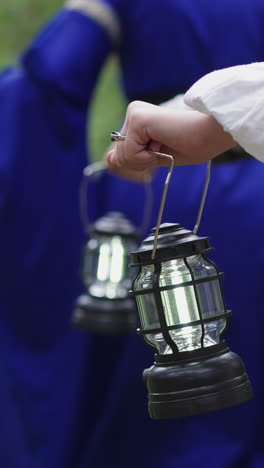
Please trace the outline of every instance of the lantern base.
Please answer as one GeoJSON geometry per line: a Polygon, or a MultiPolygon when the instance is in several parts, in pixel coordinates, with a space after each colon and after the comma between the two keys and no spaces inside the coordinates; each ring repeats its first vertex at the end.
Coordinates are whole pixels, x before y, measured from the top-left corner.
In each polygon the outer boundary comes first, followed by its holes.
{"type": "Polygon", "coordinates": [[[178,353],[180,359],[168,362],[169,356],[158,356],[154,365],[143,372],[143,379],[149,391],[149,413],[152,419],[167,419],[183,417],[218,410],[244,402],[252,397],[252,388],[242,361],[239,356],[229,350],[223,342],[214,346],[191,352],[178,353]]]}
{"type": "Polygon", "coordinates": [[[130,298],[110,300],[97,298],[84,294],[77,299],[72,320],[73,325],[79,328],[85,329],[95,333],[108,334],[124,334],[136,331],[137,321],[137,316],[134,302],[130,298]]]}

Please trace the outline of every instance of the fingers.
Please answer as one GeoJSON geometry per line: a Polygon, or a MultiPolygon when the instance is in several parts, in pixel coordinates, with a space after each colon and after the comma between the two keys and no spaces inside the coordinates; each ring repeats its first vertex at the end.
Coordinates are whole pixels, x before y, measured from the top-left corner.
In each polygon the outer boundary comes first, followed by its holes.
{"type": "Polygon", "coordinates": [[[107,166],[110,171],[110,172],[114,172],[116,174],[134,181],[140,182],[144,182],[149,180],[152,177],[154,169],[154,166],[149,166],[143,165],[145,166],[140,167],[137,165],[132,166],[134,167],[127,166],[123,166],[123,163],[120,167],[115,163],[117,162],[111,163],[111,158],[113,151],[114,150],[112,150],[107,153],[105,160],[106,159],[107,166]]]}
{"type": "Polygon", "coordinates": [[[141,179],[147,173],[151,174],[154,168],[158,163],[158,158],[146,149],[147,144],[153,151],[158,151],[160,147],[160,143],[151,141],[151,137],[148,133],[146,126],[146,117],[158,107],[147,103],[139,101],[134,101],[128,105],[125,120],[120,133],[126,137],[124,141],[117,141],[114,146],[112,151],[108,152],[106,159],[109,169],[120,174],[122,168],[122,174],[128,174],[134,178],[141,179]]]}
{"type": "Polygon", "coordinates": [[[128,106],[124,123],[120,131],[121,135],[126,136],[124,140],[116,141],[111,149],[106,156],[106,161],[109,169],[118,174],[137,180],[141,180],[145,178],[147,174],[151,174],[156,166],[168,166],[168,159],[153,153],[161,152],[175,156],[175,164],[181,164],[184,159],[179,152],[177,153],[167,146],[162,145],[162,140],[170,142],[172,139],[171,135],[175,136],[175,126],[171,122],[172,116],[159,107],[139,101],[135,101],[128,106]]]}
{"type": "MultiPolygon", "coordinates": [[[[147,182],[152,178],[154,170],[151,170],[148,168],[144,170],[140,170],[136,169],[136,170],[124,168],[122,168],[122,169],[114,171],[114,174],[124,177],[135,182],[147,182]]],[[[111,173],[112,172],[110,167],[109,169],[111,173]]]]}
{"type": "Polygon", "coordinates": [[[124,143],[120,141],[115,143],[115,148],[110,149],[105,157],[108,169],[113,172],[117,174],[128,178],[140,182],[144,181],[152,176],[154,170],[158,163],[157,162],[158,158],[155,156],[147,154],[147,156],[150,156],[150,159],[145,157],[146,149],[143,153],[143,156],[139,154],[130,161],[126,162],[126,156],[123,151],[124,143]]]}

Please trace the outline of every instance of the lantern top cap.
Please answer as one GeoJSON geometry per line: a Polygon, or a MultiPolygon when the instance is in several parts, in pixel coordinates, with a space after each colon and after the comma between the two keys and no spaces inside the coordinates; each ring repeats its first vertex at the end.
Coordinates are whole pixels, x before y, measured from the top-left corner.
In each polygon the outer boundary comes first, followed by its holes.
{"type": "MultiPolygon", "coordinates": [[[[167,232],[175,231],[177,229],[181,229],[181,225],[178,223],[162,223],[159,230],[159,234],[167,232]]],[[[156,227],[155,227],[150,230],[154,233],[155,233],[156,227]]]]}
{"type": "Polygon", "coordinates": [[[92,233],[106,234],[111,236],[116,235],[133,237],[137,237],[137,231],[133,224],[120,212],[116,211],[110,211],[100,218],[92,225],[91,230],[92,233]]]}
{"type": "MultiPolygon", "coordinates": [[[[164,223],[160,226],[154,263],[157,261],[165,261],[177,258],[186,257],[199,254],[203,252],[211,250],[209,244],[208,237],[199,237],[191,231],[186,229],[177,223],[164,223]]],[[[151,256],[153,248],[155,228],[154,228],[149,236],[144,240],[139,248],[136,252],[132,252],[131,255],[133,264],[147,263],[148,264],[153,263],[151,256]]]]}

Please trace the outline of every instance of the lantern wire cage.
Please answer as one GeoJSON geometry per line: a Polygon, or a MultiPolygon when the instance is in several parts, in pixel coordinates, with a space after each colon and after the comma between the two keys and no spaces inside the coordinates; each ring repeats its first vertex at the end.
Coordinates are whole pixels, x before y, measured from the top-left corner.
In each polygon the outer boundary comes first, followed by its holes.
{"type": "MultiPolygon", "coordinates": [[[[147,335],[160,331],[165,341],[170,348],[174,356],[175,353],[178,357],[179,348],[171,335],[170,331],[192,326],[201,326],[201,336],[200,340],[201,348],[205,347],[204,339],[205,337],[205,324],[212,321],[211,317],[205,319],[202,315],[202,308],[200,302],[199,294],[197,290],[197,285],[205,281],[205,278],[196,278],[188,261],[188,257],[183,258],[184,263],[190,275],[191,280],[177,285],[171,285],[160,287],[160,278],[161,270],[164,259],[160,260],[155,259],[159,234],[163,213],[169,186],[174,167],[174,159],[171,155],[159,152],[153,151],[148,148],[146,148],[150,153],[169,160],[169,166],[167,175],[163,189],[154,234],[153,247],[151,255],[151,259],[153,262],[155,271],[153,275],[153,279],[152,288],[138,291],[134,290],[135,278],[133,282],[132,293],[134,297],[144,294],[154,293],[155,300],[160,324],[160,328],[156,329],[150,329],[138,330],[139,334],[144,335],[145,340],[151,345],[155,347],[155,345],[149,341],[147,335]],[[197,304],[199,318],[195,321],[187,322],[183,324],[176,324],[168,326],[166,319],[162,300],[161,293],[168,290],[187,287],[193,286],[195,297],[197,304]]],[[[210,180],[211,172],[211,159],[206,163],[206,175],[197,217],[193,232],[195,235],[199,228],[204,208],[210,180]]],[[[220,273],[215,263],[211,260],[209,260],[202,255],[204,260],[210,263],[214,268],[216,274],[207,278],[207,281],[213,281],[218,280],[223,277],[223,273],[220,273]]],[[[223,313],[215,315],[213,320],[227,319],[232,313],[226,310],[225,304],[223,302],[223,313]]],[[[125,140],[125,137],[117,133],[117,139],[125,140]]],[[[227,320],[225,320],[225,325],[222,330],[223,333],[227,325],[227,320]]],[[[222,289],[220,281],[218,286],[222,289]]],[[[140,265],[131,265],[135,267],[140,265]]],[[[207,248],[206,250],[212,250],[207,248]]]]}
{"type": "MultiPolygon", "coordinates": [[[[223,320],[223,325],[221,329],[221,336],[227,326],[229,317],[231,316],[231,311],[226,309],[225,302],[221,300],[221,307],[219,312],[212,316],[205,317],[203,313],[203,309],[200,296],[199,285],[206,283],[217,281],[221,294],[223,298],[223,292],[221,283],[219,280],[223,277],[223,273],[219,272],[217,265],[210,259],[200,254],[204,262],[210,263],[216,273],[207,277],[196,278],[189,260],[194,257],[183,257],[182,260],[188,271],[191,280],[175,284],[171,284],[164,286],[160,286],[160,280],[162,269],[162,264],[165,261],[157,258],[154,262],[154,270],[153,274],[152,287],[136,290],[135,285],[135,277],[132,287],[134,297],[144,296],[152,294],[154,295],[158,318],[160,326],[156,328],[150,328],[138,329],[138,333],[143,336],[146,342],[155,348],[157,347],[148,337],[161,333],[167,346],[167,355],[170,355],[169,359],[179,358],[179,351],[183,351],[178,346],[173,332],[179,330],[186,329],[193,327],[200,330],[200,337],[197,341],[197,346],[202,349],[210,345],[217,344],[217,342],[206,342],[206,324],[218,321],[223,320]],[[165,313],[164,302],[164,297],[167,292],[177,290],[180,288],[186,288],[188,289],[192,286],[197,306],[197,319],[189,321],[185,320],[184,323],[168,325],[165,313]]],[[[173,260],[166,257],[166,262],[173,260]]],[[[163,354],[162,359],[168,360],[163,354]]],[[[209,247],[206,251],[212,250],[209,247]]],[[[138,264],[132,265],[138,267],[138,264]]],[[[158,355],[160,354],[158,349],[158,355]]]]}

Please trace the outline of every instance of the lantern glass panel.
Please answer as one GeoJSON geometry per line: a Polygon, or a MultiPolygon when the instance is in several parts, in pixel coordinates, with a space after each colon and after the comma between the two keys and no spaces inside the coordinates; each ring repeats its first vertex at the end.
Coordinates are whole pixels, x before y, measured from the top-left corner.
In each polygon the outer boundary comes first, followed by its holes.
{"type": "Polygon", "coordinates": [[[85,251],[83,270],[83,281],[89,292],[93,297],[115,299],[127,297],[132,281],[132,273],[128,266],[129,260],[128,253],[136,246],[131,239],[125,239],[120,236],[95,235],[88,242],[85,251]]]}
{"type": "MultiPolygon", "coordinates": [[[[143,330],[160,328],[160,323],[154,295],[153,293],[145,293],[147,294],[137,295],[136,298],[141,324],[143,330]]],[[[134,284],[135,290],[139,290],[152,289],[153,285],[152,285],[154,269],[154,265],[148,265],[142,267],[141,271],[134,284]]],[[[151,345],[157,348],[160,354],[167,354],[170,349],[165,341],[163,336],[161,332],[156,332],[152,333],[148,333],[145,337],[146,341],[151,345]]]]}
{"type": "MultiPolygon", "coordinates": [[[[219,280],[215,279],[210,281],[197,284],[196,288],[200,304],[203,319],[225,314],[225,310],[219,280]]],[[[197,279],[204,278],[217,275],[216,267],[200,254],[199,256],[190,257],[187,259],[196,280],[197,279]]],[[[226,326],[226,318],[208,322],[204,324],[205,330],[205,339],[204,346],[210,346],[219,343],[221,334],[226,326]]]]}
{"type": "MultiPolygon", "coordinates": [[[[199,310],[195,295],[194,286],[190,285],[191,286],[182,286],[161,292],[161,296],[165,314],[166,320],[168,326],[185,324],[199,320],[199,310]]],[[[192,279],[191,274],[183,259],[177,259],[163,263],[159,283],[161,287],[164,286],[179,285],[193,280],[192,279]]],[[[200,324],[169,331],[172,338],[177,344],[179,351],[184,351],[196,349],[201,347],[201,343],[202,329],[200,324]]]]}
{"type": "MultiPolygon", "coordinates": [[[[159,287],[178,286],[171,289],[160,291],[167,326],[181,325],[187,325],[168,332],[177,345],[179,351],[188,351],[200,348],[203,346],[210,346],[219,342],[220,335],[225,326],[225,319],[212,321],[204,325],[205,329],[205,335],[202,343],[202,328],[201,324],[191,325],[191,323],[200,320],[197,298],[199,299],[202,318],[208,318],[225,313],[218,280],[213,280],[206,283],[200,283],[196,285],[197,297],[193,285],[181,286],[179,285],[192,281],[191,269],[195,279],[205,278],[216,275],[217,273],[213,265],[200,255],[188,257],[188,266],[182,258],[163,262],[159,280],[159,287]]],[[[147,294],[137,295],[136,297],[142,328],[144,330],[161,328],[157,308],[153,292],[147,294]]],[[[136,291],[153,288],[153,281],[154,265],[142,266],[141,272],[135,281],[134,287],[136,291]]],[[[156,347],[160,354],[166,354],[171,353],[171,348],[167,344],[161,332],[157,332],[146,334],[146,340],[156,347]]]]}
{"type": "MultiPolygon", "coordinates": [[[[139,311],[141,324],[143,330],[148,329],[154,329],[160,327],[159,318],[157,310],[155,301],[154,294],[150,293],[145,293],[147,294],[137,295],[136,299],[139,311]]],[[[135,290],[139,290],[152,289],[152,285],[154,269],[154,265],[150,265],[146,266],[143,266],[140,274],[135,282],[135,290]]]]}

